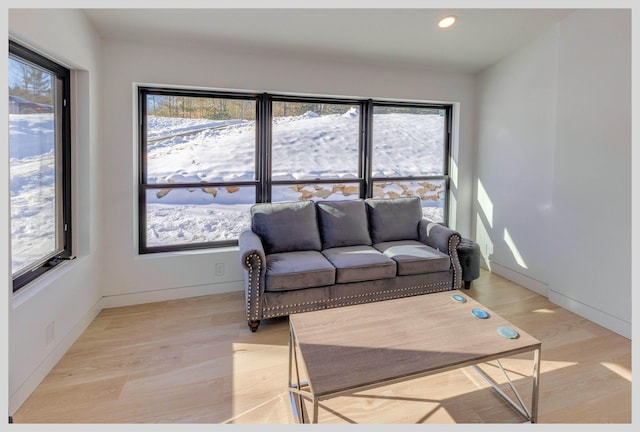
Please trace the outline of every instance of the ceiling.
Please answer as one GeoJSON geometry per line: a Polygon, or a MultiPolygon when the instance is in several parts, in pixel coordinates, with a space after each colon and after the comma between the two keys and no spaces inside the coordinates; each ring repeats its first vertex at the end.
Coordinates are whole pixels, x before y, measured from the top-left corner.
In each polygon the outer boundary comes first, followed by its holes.
{"type": "Polygon", "coordinates": [[[96,29],[104,38],[178,45],[202,45],[249,53],[257,52],[306,58],[310,57],[371,64],[399,64],[412,67],[468,73],[477,73],[529,41],[573,11],[568,9],[383,9],[213,9],[84,9],[85,13],[96,29]],[[444,30],[438,28],[437,21],[448,14],[455,14],[459,21],[451,28],[444,30]]]}

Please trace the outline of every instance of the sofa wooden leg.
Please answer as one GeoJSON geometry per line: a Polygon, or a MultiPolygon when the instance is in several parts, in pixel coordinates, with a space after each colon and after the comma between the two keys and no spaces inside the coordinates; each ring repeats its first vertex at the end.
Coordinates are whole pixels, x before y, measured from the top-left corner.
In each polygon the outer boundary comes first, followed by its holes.
{"type": "Polygon", "coordinates": [[[249,321],[248,323],[249,329],[250,327],[251,332],[256,332],[259,326],[260,322],[260,320],[256,320],[252,321],[249,321]]]}
{"type": "Polygon", "coordinates": [[[470,289],[471,283],[471,281],[464,281],[464,288],[466,289],[470,289]]]}

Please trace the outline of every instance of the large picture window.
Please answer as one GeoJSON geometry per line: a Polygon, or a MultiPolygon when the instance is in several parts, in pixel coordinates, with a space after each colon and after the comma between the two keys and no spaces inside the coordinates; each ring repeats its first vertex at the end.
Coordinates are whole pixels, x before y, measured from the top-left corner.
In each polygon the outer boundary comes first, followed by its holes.
{"type": "Polygon", "coordinates": [[[446,105],[394,103],[368,100],[201,91],[139,87],[140,128],[139,251],[143,253],[236,245],[240,233],[250,226],[249,209],[254,203],[308,200],[337,200],[376,197],[420,196],[425,217],[446,224],[446,197],[448,189],[449,122],[451,107],[446,105]]]}
{"type": "Polygon", "coordinates": [[[9,91],[9,117],[11,256],[11,262],[14,292],[66,259],[71,257],[70,135],[69,102],[69,70],[30,50],[10,41],[8,65],[9,91]]]}

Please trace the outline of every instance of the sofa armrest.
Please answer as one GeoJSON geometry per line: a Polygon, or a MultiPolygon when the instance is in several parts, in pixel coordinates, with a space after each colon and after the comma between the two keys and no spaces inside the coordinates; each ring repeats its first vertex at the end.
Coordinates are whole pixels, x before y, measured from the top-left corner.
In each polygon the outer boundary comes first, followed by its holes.
{"type": "Polygon", "coordinates": [[[431,221],[427,219],[422,219],[419,224],[419,240],[423,243],[431,247],[449,255],[451,260],[451,268],[453,271],[453,289],[459,288],[462,282],[462,271],[457,252],[457,248],[462,238],[458,232],[448,227],[431,221]]]}
{"type": "Polygon", "coordinates": [[[250,265],[255,257],[252,255],[256,255],[264,264],[266,262],[265,251],[261,240],[259,236],[250,229],[242,232],[239,237],[239,250],[241,259],[241,263],[246,270],[252,270],[250,265]]]}
{"type": "Polygon", "coordinates": [[[248,321],[259,321],[262,317],[262,304],[261,299],[265,289],[266,259],[263,245],[259,236],[251,230],[245,230],[240,235],[238,240],[241,263],[244,270],[244,284],[248,321]]]}

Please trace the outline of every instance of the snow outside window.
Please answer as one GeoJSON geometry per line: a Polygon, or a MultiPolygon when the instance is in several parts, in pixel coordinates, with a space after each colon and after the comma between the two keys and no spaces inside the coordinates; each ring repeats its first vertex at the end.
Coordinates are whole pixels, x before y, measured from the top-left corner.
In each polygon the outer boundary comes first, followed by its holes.
{"type": "Polygon", "coordinates": [[[45,58],[10,41],[8,65],[9,91],[9,117],[11,260],[14,292],[64,260],[70,257],[70,244],[71,226],[69,213],[70,191],[68,113],[67,96],[69,71],[45,58]]]}
{"type": "Polygon", "coordinates": [[[372,197],[388,198],[412,196],[420,197],[424,216],[436,222],[446,223],[450,105],[363,100],[359,99],[214,91],[140,87],[139,92],[141,119],[140,139],[141,151],[139,209],[140,221],[139,251],[143,253],[235,245],[241,232],[250,227],[250,207],[257,202],[344,200],[372,197]]]}

